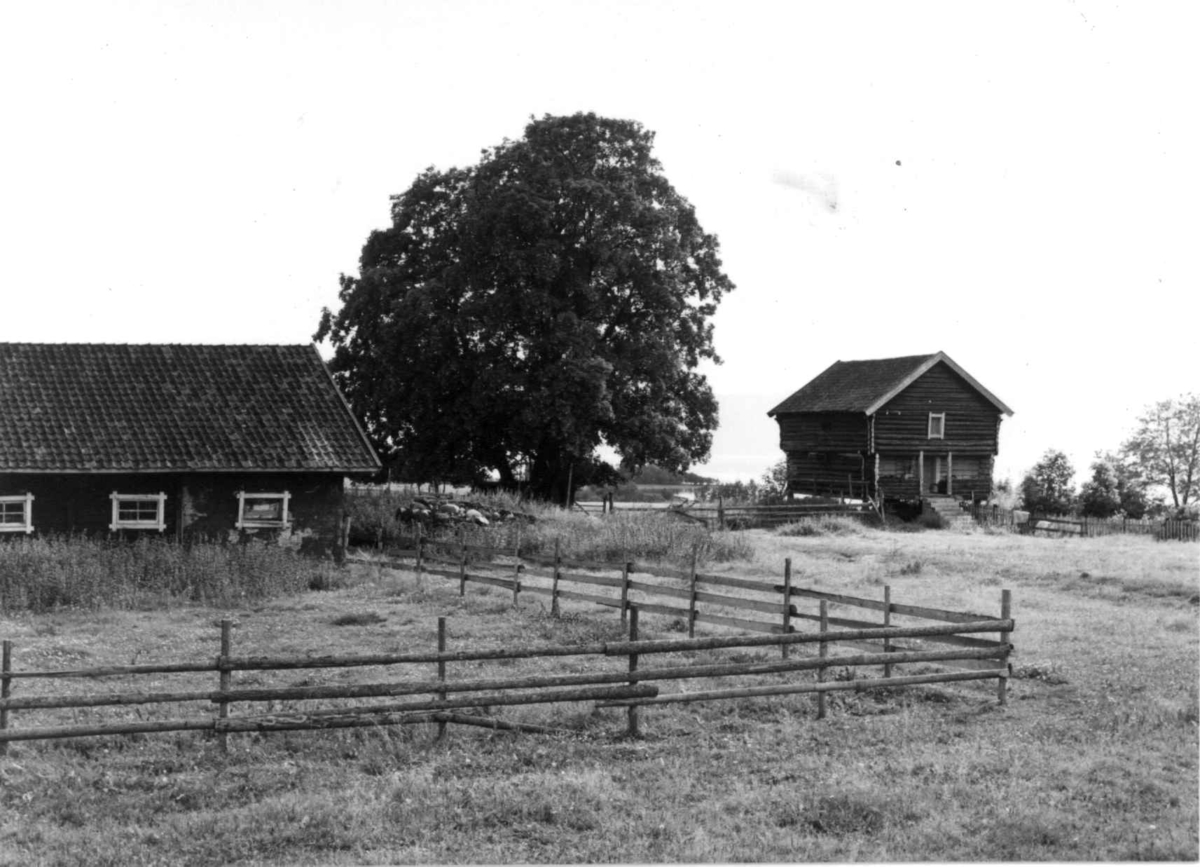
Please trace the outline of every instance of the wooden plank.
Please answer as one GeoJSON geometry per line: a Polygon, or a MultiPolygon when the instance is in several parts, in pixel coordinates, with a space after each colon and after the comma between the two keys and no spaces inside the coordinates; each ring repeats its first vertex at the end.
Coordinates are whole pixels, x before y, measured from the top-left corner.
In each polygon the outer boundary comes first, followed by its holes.
{"type": "MultiPolygon", "coordinates": [[[[11,692],[11,680],[10,675],[12,668],[12,640],[3,640],[0,644],[0,704],[5,705],[0,711],[0,734],[8,729],[8,715],[7,702],[10,698],[11,692]]],[[[7,754],[7,741],[0,745],[0,755],[7,754]]]]}
{"type": "MultiPolygon", "coordinates": [[[[621,569],[619,565],[599,561],[577,560],[562,558],[560,565],[567,568],[578,570],[608,572],[621,569]]],[[[524,561],[540,565],[553,567],[555,563],[554,558],[538,555],[521,554],[521,557],[524,561]]]]}
{"type": "Polygon", "coordinates": [[[171,732],[176,731],[213,731],[216,727],[216,720],[212,718],[202,720],[177,719],[148,722],[82,726],[38,727],[11,729],[0,731],[0,742],[61,739],[79,737],[171,732]]]}
{"type": "MultiPolygon", "coordinates": [[[[232,679],[232,673],[228,666],[228,660],[231,655],[231,620],[223,619],[220,625],[221,630],[220,639],[220,655],[218,659],[219,679],[219,690],[223,693],[230,692],[232,679]]],[[[223,700],[218,703],[218,720],[228,719],[229,703],[223,700]]],[[[222,733],[219,737],[220,748],[223,752],[227,751],[227,737],[222,733]]]]}
{"type": "MultiPolygon", "coordinates": [[[[782,616],[781,633],[789,633],[793,631],[790,621],[795,608],[790,603],[790,592],[792,584],[792,563],[791,558],[785,558],[785,575],[783,600],[780,606],[782,616]]],[[[781,644],[781,654],[783,659],[787,659],[790,654],[790,646],[781,644]]]]}
{"type": "Polygon", "coordinates": [[[462,725],[467,725],[499,730],[538,734],[571,734],[574,730],[542,726],[533,724],[510,722],[494,717],[486,717],[448,712],[432,713],[431,718],[439,723],[446,722],[462,725]]]}
{"type": "Polygon", "coordinates": [[[648,613],[652,613],[685,617],[688,615],[688,609],[684,608],[640,602],[633,602],[633,606],[639,610],[648,613]]]}
{"type": "Polygon", "coordinates": [[[663,577],[680,579],[690,581],[691,577],[691,571],[675,569],[670,567],[660,566],[656,566],[651,570],[638,570],[639,574],[643,574],[652,577],[663,577]]]}
{"type": "Polygon", "coordinates": [[[512,591],[513,587],[513,580],[509,578],[500,578],[472,573],[464,573],[463,579],[468,582],[482,584],[497,587],[512,591]]]}
{"type": "Polygon", "coordinates": [[[696,622],[708,623],[741,629],[778,634],[782,632],[782,628],[778,625],[738,618],[715,615],[703,612],[696,612],[696,622]]]}
{"type": "Polygon", "coordinates": [[[629,652],[652,653],[682,652],[722,648],[769,646],[781,643],[798,644],[834,641],[867,640],[889,638],[923,638],[934,635],[991,632],[1013,629],[1012,621],[988,620],[970,623],[865,629],[831,633],[825,636],[813,633],[795,633],[784,636],[765,637],[751,636],[728,636],[693,639],[662,639],[638,642],[635,648],[627,642],[605,642],[603,652],[607,655],[623,655],[629,652]]]}
{"type": "Polygon", "coordinates": [[[766,686],[661,695],[651,700],[628,699],[598,702],[596,708],[627,707],[632,704],[649,705],[740,698],[840,691],[862,691],[876,687],[889,687],[960,682],[995,678],[1001,675],[1000,671],[945,673],[896,677],[889,679],[880,679],[766,686]]]}
{"type": "MultiPolygon", "coordinates": [[[[932,664],[970,670],[994,669],[1006,664],[1007,653],[1003,651],[997,652],[993,655],[985,655],[978,659],[949,659],[932,661],[932,664]]],[[[837,643],[836,647],[847,647],[877,653],[883,650],[882,645],[869,642],[845,641],[837,643]]],[[[887,655],[886,665],[900,665],[902,661],[893,661],[892,656],[899,653],[911,653],[922,652],[921,648],[908,645],[893,645],[887,655]]],[[[838,657],[830,657],[831,663],[837,663],[838,657]]],[[[920,661],[930,663],[930,659],[920,661]]]]}
{"type": "MultiPolygon", "coordinates": [[[[424,574],[447,578],[455,580],[460,580],[460,572],[457,570],[453,571],[426,567],[424,570],[424,574]]],[[[440,560],[436,562],[445,562],[440,560]]],[[[425,558],[428,560],[433,558],[425,558]]]]}
{"type": "Polygon", "coordinates": [[[686,600],[690,600],[692,595],[690,590],[681,588],[675,588],[658,585],[640,581],[631,580],[629,583],[630,590],[644,593],[649,595],[664,596],[686,600]]]}
{"type": "Polygon", "coordinates": [[[560,590],[558,592],[559,598],[590,602],[615,607],[620,604],[618,599],[597,596],[592,594],[587,594],[576,591],[560,590]]]}
{"type": "MultiPolygon", "coordinates": [[[[973,622],[990,619],[988,615],[891,603],[891,611],[895,614],[952,622],[973,622]]],[[[848,596],[793,586],[791,595],[817,599],[850,606],[882,611],[884,603],[880,601],[848,596]]],[[[777,592],[783,593],[782,585],[776,585],[777,592]]]]}
{"type": "MultiPolygon", "coordinates": [[[[927,637],[927,641],[977,648],[1002,648],[1008,646],[1008,642],[954,635],[927,637]]],[[[830,617],[828,621],[830,625],[856,629],[875,628],[880,624],[869,621],[830,617]]],[[[820,621],[820,615],[797,613],[792,616],[801,619],[816,622],[820,621]]]]}
{"type": "Polygon", "coordinates": [[[747,590],[778,596],[782,592],[774,584],[768,581],[735,578],[730,576],[703,574],[697,574],[698,583],[747,590]]]}
{"type": "Polygon", "coordinates": [[[622,586],[622,579],[618,577],[584,575],[576,573],[564,572],[560,574],[560,581],[573,582],[601,586],[619,588],[622,586]]]}
{"type": "MultiPolygon", "coordinates": [[[[767,612],[778,616],[782,615],[784,607],[781,602],[770,602],[698,591],[696,595],[697,601],[718,605],[749,610],[767,612]]],[[[786,606],[793,610],[795,606],[786,606]]]]}

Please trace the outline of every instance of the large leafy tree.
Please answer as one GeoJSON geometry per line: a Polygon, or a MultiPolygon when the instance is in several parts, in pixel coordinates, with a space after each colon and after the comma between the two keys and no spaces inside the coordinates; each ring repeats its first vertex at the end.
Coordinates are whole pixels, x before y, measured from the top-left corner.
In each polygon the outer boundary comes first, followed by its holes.
{"type": "Polygon", "coordinates": [[[1148,484],[1163,486],[1167,489],[1177,512],[1182,512],[1200,496],[1200,395],[1188,394],[1177,399],[1159,402],[1147,408],[1139,418],[1134,434],[1121,448],[1122,458],[1138,468],[1148,484]]]}
{"type": "Polygon", "coordinates": [[[1039,514],[1066,514],[1072,509],[1074,502],[1074,488],[1073,483],[1074,469],[1069,459],[1063,452],[1051,449],[1046,452],[1038,463],[1027,473],[1022,482],[1021,489],[1023,502],[1026,509],[1039,514]]]}
{"type": "Polygon", "coordinates": [[[485,150],[477,166],[423,172],[393,203],[391,227],[371,234],[363,247],[358,277],[342,276],[339,312],[323,311],[315,339],[330,339],[335,349],[331,367],[380,450],[420,481],[497,471],[506,485],[525,467],[533,493],[562,501],[572,487],[613,474],[595,455],[602,444],[613,448],[628,471],[651,463],[678,472],[707,457],[718,418],[716,400],[698,366],[704,358],[719,363],[712,341],[711,317],[723,295],[735,287],[721,270],[717,238],[703,231],[690,204],[672,187],[652,153],[653,135],[637,123],[580,114],[532,120],[522,138],[485,150]]]}

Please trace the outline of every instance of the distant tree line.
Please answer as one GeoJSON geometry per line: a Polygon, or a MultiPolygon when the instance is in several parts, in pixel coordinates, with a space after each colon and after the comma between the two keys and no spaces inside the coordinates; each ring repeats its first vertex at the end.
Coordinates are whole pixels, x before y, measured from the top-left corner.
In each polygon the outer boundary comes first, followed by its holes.
{"type": "Polygon", "coordinates": [[[1195,517],[1200,493],[1200,395],[1188,394],[1177,399],[1158,402],[1146,408],[1138,418],[1134,432],[1115,452],[1099,452],[1091,465],[1091,477],[1076,491],[1072,482],[1075,471],[1065,454],[1055,449],[1048,450],[1040,461],[1026,473],[1019,488],[1024,509],[1043,514],[1077,513],[1089,517],[1106,518],[1121,516],[1136,519],[1147,517],[1195,517]]]}

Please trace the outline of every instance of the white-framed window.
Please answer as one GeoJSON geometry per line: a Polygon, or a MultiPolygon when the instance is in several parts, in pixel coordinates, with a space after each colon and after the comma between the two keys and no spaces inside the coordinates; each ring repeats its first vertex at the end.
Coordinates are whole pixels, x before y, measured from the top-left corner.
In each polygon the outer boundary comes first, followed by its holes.
{"type": "Polygon", "coordinates": [[[930,413],[928,425],[928,439],[944,439],[945,427],[945,413],[930,413]]]}
{"type": "Polygon", "coordinates": [[[155,530],[161,532],[165,529],[165,505],[166,497],[165,493],[151,494],[124,494],[114,491],[110,496],[112,507],[112,518],[109,529],[115,531],[121,529],[155,530]]]}
{"type": "Polygon", "coordinates": [[[0,497],[0,533],[9,532],[23,532],[28,534],[33,532],[32,515],[32,504],[34,497],[30,492],[22,495],[0,497]]]}
{"type": "Polygon", "coordinates": [[[239,491],[236,495],[238,499],[238,519],[236,525],[237,529],[272,528],[288,527],[290,522],[289,509],[290,494],[286,490],[280,493],[252,492],[239,491]]]}

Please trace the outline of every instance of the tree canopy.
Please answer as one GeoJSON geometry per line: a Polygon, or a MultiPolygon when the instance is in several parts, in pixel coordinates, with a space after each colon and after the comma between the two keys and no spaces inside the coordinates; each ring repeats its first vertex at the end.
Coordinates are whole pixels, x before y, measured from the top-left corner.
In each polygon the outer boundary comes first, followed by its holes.
{"type": "Polygon", "coordinates": [[[735,287],[721,269],[716,237],[703,231],[690,204],[672,187],[652,153],[653,134],[635,122],[578,114],[530,121],[522,138],[483,151],[479,165],[440,171],[430,167],[392,201],[392,227],[371,233],[362,250],[358,277],[341,276],[340,311],[323,310],[315,340],[329,339],[335,348],[331,368],[380,452],[415,481],[482,475],[494,469],[503,483],[513,484],[524,467],[533,493],[561,501],[577,485],[616,474],[595,455],[602,444],[613,449],[626,469],[634,471],[651,462],[675,472],[707,458],[718,419],[717,402],[698,367],[703,359],[718,363],[710,321],[722,296],[735,287]]]}
{"type": "Polygon", "coordinates": [[[1190,393],[1175,400],[1161,401],[1147,408],[1139,418],[1134,434],[1121,448],[1121,458],[1139,469],[1147,484],[1164,486],[1169,493],[1176,511],[1182,513],[1200,496],[1200,395],[1190,393]]]}

